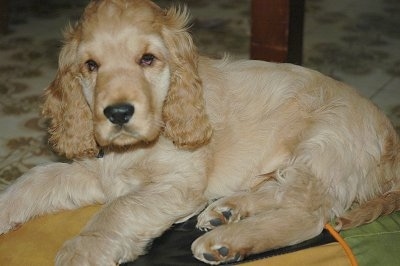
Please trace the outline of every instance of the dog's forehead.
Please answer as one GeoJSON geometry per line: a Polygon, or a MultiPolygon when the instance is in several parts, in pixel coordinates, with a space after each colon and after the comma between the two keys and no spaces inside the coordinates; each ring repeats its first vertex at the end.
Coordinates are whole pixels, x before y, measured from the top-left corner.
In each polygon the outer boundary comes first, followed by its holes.
{"type": "Polygon", "coordinates": [[[147,52],[149,53],[156,54],[158,58],[163,58],[167,57],[169,53],[162,38],[157,34],[143,34],[137,27],[133,27],[129,28],[123,29],[117,32],[109,32],[99,31],[92,33],[91,37],[83,39],[79,44],[78,49],[78,55],[83,58],[92,57],[100,62],[104,63],[103,58],[107,58],[107,63],[112,65],[112,62],[116,62],[120,63],[124,61],[131,62],[132,59],[147,52]]]}
{"type": "Polygon", "coordinates": [[[151,2],[146,0],[105,0],[103,1],[94,1],[86,8],[81,21],[83,31],[93,32],[97,30],[110,31],[116,31],[128,27],[135,27],[140,28],[149,32],[158,30],[164,16],[164,13],[158,6],[151,2]]]}

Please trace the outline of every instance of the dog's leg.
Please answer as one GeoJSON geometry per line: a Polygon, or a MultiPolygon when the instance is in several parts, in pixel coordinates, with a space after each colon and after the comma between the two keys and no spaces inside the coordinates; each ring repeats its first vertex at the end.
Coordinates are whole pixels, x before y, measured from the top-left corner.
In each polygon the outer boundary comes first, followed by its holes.
{"type": "Polygon", "coordinates": [[[276,181],[268,181],[255,192],[242,192],[232,196],[221,199],[211,204],[199,217],[198,227],[212,230],[196,240],[192,245],[192,251],[197,259],[212,264],[241,260],[247,255],[298,243],[318,235],[322,230],[324,225],[329,218],[329,213],[332,203],[331,197],[318,178],[314,177],[305,167],[291,166],[277,173],[276,181]]]}
{"type": "Polygon", "coordinates": [[[221,198],[211,203],[198,217],[198,221],[196,227],[203,231],[207,231],[224,224],[235,223],[248,217],[253,216],[266,211],[267,210],[272,210],[279,206],[274,196],[277,189],[276,186],[276,182],[271,181],[268,188],[263,188],[263,190],[251,193],[247,192],[240,192],[228,197],[221,198]]]}
{"type": "Polygon", "coordinates": [[[323,223],[318,215],[308,213],[303,210],[291,207],[258,214],[247,218],[238,222],[220,226],[198,238],[192,245],[192,250],[195,257],[204,262],[211,264],[218,264],[226,262],[236,262],[241,260],[248,255],[262,252],[268,250],[295,244],[311,238],[319,234],[323,228],[323,223]]]}
{"type": "Polygon", "coordinates": [[[94,173],[89,172],[87,168],[77,163],[68,164],[64,163],[51,163],[46,165],[34,167],[21,177],[7,189],[0,194],[0,234],[5,233],[30,219],[32,217],[65,209],[74,209],[83,206],[96,203],[104,203],[105,198],[97,177],[94,173]]]}
{"type": "Polygon", "coordinates": [[[124,262],[133,260],[145,253],[148,246],[154,238],[159,236],[165,231],[174,223],[183,218],[200,211],[206,203],[206,199],[203,197],[201,189],[191,187],[187,184],[183,186],[184,180],[176,185],[166,184],[150,185],[138,191],[118,198],[107,205],[96,215],[92,219],[78,236],[66,242],[58,254],[56,260],[56,265],[113,265],[124,262]]]}

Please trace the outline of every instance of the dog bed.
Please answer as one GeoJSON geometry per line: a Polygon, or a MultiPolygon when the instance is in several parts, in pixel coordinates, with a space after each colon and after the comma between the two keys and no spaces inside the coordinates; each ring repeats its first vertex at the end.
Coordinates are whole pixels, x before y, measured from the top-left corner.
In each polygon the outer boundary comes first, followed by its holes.
{"type": "MultiPolygon", "coordinates": [[[[245,261],[241,262],[240,265],[247,266],[254,266],[267,265],[271,266],[304,265],[326,266],[349,265],[400,265],[400,256],[398,252],[398,247],[400,243],[400,211],[391,215],[381,218],[370,224],[336,234],[330,227],[315,238],[296,245],[279,249],[248,257],[245,261]]],[[[99,210],[100,206],[92,206],[73,211],[66,211],[61,213],[35,218],[14,231],[4,235],[0,236],[0,265],[16,266],[23,265],[39,266],[54,265],[54,258],[57,251],[61,246],[63,242],[77,234],[95,212],[99,210]]],[[[203,233],[195,228],[196,216],[186,222],[174,226],[160,237],[154,240],[148,254],[133,262],[124,264],[124,266],[148,266],[155,265],[159,266],[166,265],[177,266],[206,265],[193,258],[190,249],[191,242],[203,233]]]]}

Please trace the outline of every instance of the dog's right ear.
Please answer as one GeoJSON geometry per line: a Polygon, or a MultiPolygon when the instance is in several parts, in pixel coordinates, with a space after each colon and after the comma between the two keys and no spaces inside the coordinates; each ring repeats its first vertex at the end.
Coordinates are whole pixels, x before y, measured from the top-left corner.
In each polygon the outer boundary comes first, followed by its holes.
{"type": "Polygon", "coordinates": [[[61,155],[65,156],[70,159],[75,158],[92,157],[97,155],[99,151],[94,138],[93,120],[92,113],[84,97],[81,86],[79,82],[79,67],[77,61],[77,48],[79,42],[75,27],[70,27],[65,33],[65,43],[60,53],[59,60],[59,68],[56,74],[55,80],[45,89],[44,98],[44,103],[42,107],[42,115],[50,120],[48,129],[50,136],[49,141],[52,145],[54,150],[61,155]]]}

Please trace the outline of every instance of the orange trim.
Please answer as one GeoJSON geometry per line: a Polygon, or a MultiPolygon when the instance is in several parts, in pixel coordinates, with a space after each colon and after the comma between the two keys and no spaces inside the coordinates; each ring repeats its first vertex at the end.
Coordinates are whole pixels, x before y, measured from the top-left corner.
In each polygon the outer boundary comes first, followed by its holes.
{"type": "Polygon", "coordinates": [[[345,252],[352,266],[358,266],[357,260],[356,259],[351,249],[345,241],[341,236],[330,224],[326,224],[325,227],[325,228],[338,242],[341,245],[345,252]]]}

